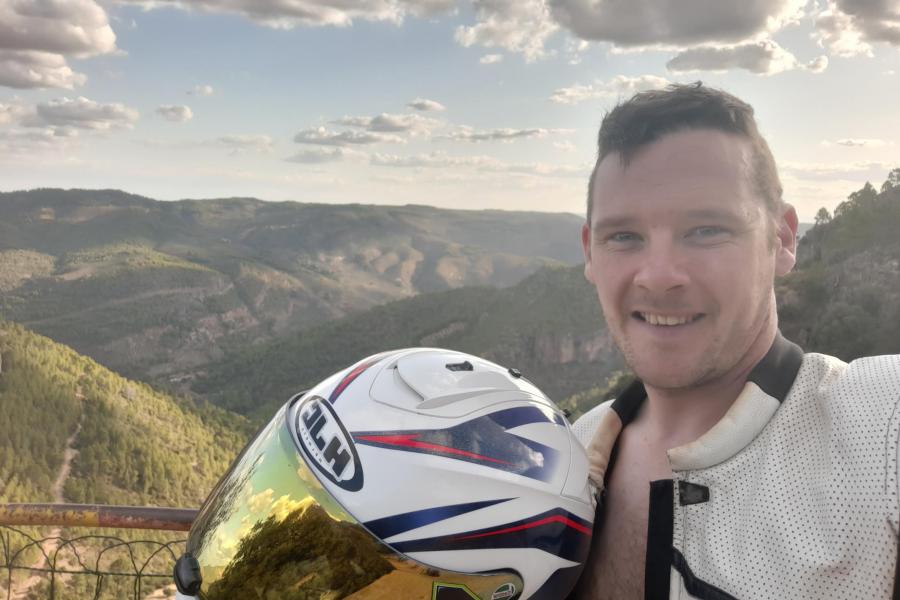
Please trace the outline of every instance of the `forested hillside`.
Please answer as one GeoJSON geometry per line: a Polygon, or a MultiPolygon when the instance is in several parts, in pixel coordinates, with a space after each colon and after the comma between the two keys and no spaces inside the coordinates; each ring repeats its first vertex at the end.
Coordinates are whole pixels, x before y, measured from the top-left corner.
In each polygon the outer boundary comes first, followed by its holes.
{"type": "MultiPolygon", "coordinates": [[[[228,408],[262,419],[291,395],[364,356],[386,349],[411,346],[439,346],[470,352],[517,368],[575,415],[621,387],[623,363],[606,332],[593,288],[583,279],[581,267],[544,269],[511,289],[467,288],[395,302],[270,343],[240,351],[207,369],[194,384],[193,390],[228,408]]],[[[814,227],[801,239],[798,264],[794,272],[777,283],[781,331],[809,351],[825,352],[848,360],[864,355],[900,352],[900,220],[900,169],[894,171],[878,192],[871,184],[853,194],[831,216],[822,210],[814,227]]]]}
{"type": "Polygon", "coordinates": [[[19,322],[121,372],[145,380],[168,375],[221,357],[225,348],[273,338],[396,299],[470,285],[510,286],[545,265],[575,264],[581,257],[576,235],[581,221],[576,215],[497,211],[458,211],[419,206],[334,205],[263,201],[244,198],[163,202],[112,190],[38,190],[0,194],[0,318],[19,322]]]}
{"type": "Polygon", "coordinates": [[[77,452],[63,490],[65,501],[168,506],[198,506],[242,445],[249,432],[247,420],[218,409],[183,398],[174,398],[142,384],[124,379],[74,351],[12,323],[0,322],[0,495],[0,502],[53,502],[51,486],[57,477],[68,443],[77,452]]]}
{"type": "Polygon", "coordinates": [[[894,169],[878,190],[870,184],[853,193],[830,214],[824,209],[820,210],[815,225],[800,242],[797,268],[779,285],[780,315],[784,333],[808,349],[831,354],[847,360],[866,355],[900,353],[900,169],[894,169]]]}
{"type": "MultiPolygon", "coordinates": [[[[0,433],[0,500],[47,500],[69,439],[77,453],[64,491],[67,500],[123,503],[197,504],[248,434],[248,421],[185,397],[174,398],[116,375],[72,350],[10,323],[0,324],[0,433]]],[[[621,385],[623,364],[606,331],[593,291],[583,279],[580,267],[544,269],[510,288],[468,287],[392,302],[279,339],[232,351],[226,359],[194,373],[193,395],[262,420],[291,395],[360,358],[385,349],[412,346],[441,346],[474,353],[518,369],[575,414],[621,385]]],[[[808,350],[829,353],[847,360],[863,355],[900,352],[900,234],[900,170],[895,170],[879,189],[869,185],[851,195],[832,215],[820,210],[815,225],[801,241],[797,268],[777,285],[781,330],[808,350]]],[[[149,260],[201,276],[207,267],[197,263],[182,264],[170,256],[156,256],[142,250],[132,261],[149,260]]],[[[56,268],[37,251],[15,251],[12,263],[37,271],[56,268]]],[[[79,264],[96,263],[113,269],[101,253],[82,251],[71,255],[79,264]]],[[[18,285],[10,268],[0,285],[18,285]]]]}
{"type": "Polygon", "coordinates": [[[500,290],[486,287],[461,289],[394,302],[278,340],[241,351],[213,366],[194,383],[193,390],[222,406],[263,419],[293,394],[365,356],[388,349],[415,346],[439,346],[469,352],[517,369],[556,399],[590,387],[607,372],[621,367],[621,360],[608,337],[594,293],[584,279],[581,268],[544,269],[514,287],[500,290]]]}

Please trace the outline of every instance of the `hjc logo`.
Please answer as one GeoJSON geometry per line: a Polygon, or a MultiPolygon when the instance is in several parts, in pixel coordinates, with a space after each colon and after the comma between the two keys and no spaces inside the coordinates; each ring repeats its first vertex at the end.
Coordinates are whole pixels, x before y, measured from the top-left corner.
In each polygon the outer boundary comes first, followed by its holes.
{"type": "Polygon", "coordinates": [[[360,461],[351,437],[340,421],[330,403],[319,397],[309,397],[302,405],[297,413],[296,427],[299,441],[306,454],[321,473],[338,486],[349,491],[357,491],[362,488],[363,477],[360,461]]]}
{"type": "Polygon", "coordinates": [[[322,451],[325,461],[331,464],[332,471],[339,479],[351,458],[349,451],[345,448],[340,437],[336,435],[331,438],[327,445],[321,436],[321,431],[327,421],[320,403],[316,402],[301,416],[308,432],[317,448],[322,451]]]}

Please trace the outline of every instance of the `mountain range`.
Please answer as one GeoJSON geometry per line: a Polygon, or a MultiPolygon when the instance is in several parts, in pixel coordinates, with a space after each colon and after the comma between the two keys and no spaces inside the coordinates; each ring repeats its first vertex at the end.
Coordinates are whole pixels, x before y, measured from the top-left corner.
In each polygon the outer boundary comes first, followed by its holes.
{"type": "MultiPolygon", "coordinates": [[[[174,355],[170,369],[143,382],[125,378],[103,366],[110,350],[97,340],[122,339],[124,330],[139,332],[144,313],[159,308],[162,327],[170,327],[164,313],[190,295],[152,296],[154,282],[163,291],[181,276],[185,286],[226,276],[214,266],[227,263],[235,255],[208,253],[205,260],[168,250],[188,241],[183,229],[159,235],[151,248],[148,235],[134,237],[136,221],[159,232],[150,215],[197,209],[208,223],[222,207],[265,212],[265,206],[251,200],[211,201],[209,207],[191,202],[171,208],[152,201],[125,197],[122,208],[98,210],[110,219],[104,227],[78,212],[91,204],[116,205],[112,200],[76,201],[64,200],[47,223],[27,225],[28,194],[3,196],[5,214],[18,216],[18,228],[3,219],[1,280],[4,323],[0,327],[0,431],[4,432],[0,462],[0,500],[46,500],[54,496],[54,481],[68,453],[72,471],[62,488],[67,501],[196,505],[255,426],[293,394],[367,355],[398,346],[442,346],[472,353],[518,369],[575,416],[614,391],[627,377],[623,362],[609,337],[593,291],[570,255],[518,257],[538,270],[507,287],[437,285],[438,291],[403,292],[401,299],[340,311],[340,317],[270,330],[266,335],[244,341],[237,335],[200,361],[179,363],[186,339],[172,334],[158,338],[161,349],[174,355]],[[33,332],[11,317],[49,310],[53,305],[69,317],[52,322],[60,337],[76,340],[72,349],[33,332]],[[108,285],[107,309],[89,309],[108,285]],[[87,315],[91,317],[72,330],[62,326],[87,315]],[[107,255],[96,248],[119,248],[107,255]]],[[[821,351],[848,360],[863,355],[900,352],[900,176],[897,169],[879,190],[870,184],[854,193],[831,214],[823,210],[801,241],[795,271],[777,282],[780,328],[808,351],[821,351]]],[[[335,221],[350,220],[357,210],[371,210],[373,215],[423,215],[434,209],[401,207],[386,213],[367,207],[339,207],[335,221]]],[[[447,229],[449,220],[476,219],[477,212],[434,216],[447,229]]],[[[366,228],[361,224],[344,235],[346,247],[353,247],[366,228]]],[[[540,221],[535,215],[502,214],[504,218],[540,221]]],[[[499,215],[487,214],[486,220],[499,228],[499,215]]],[[[503,253],[513,257],[511,240],[503,253]]]]}
{"type": "MultiPolygon", "coordinates": [[[[584,280],[581,267],[544,268],[512,288],[465,288],[397,301],[238,351],[185,377],[192,391],[228,409],[261,418],[298,391],[310,387],[328,375],[372,353],[391,348],[414,346],[439,346],[469,352],[518,369],[555,400],[576,415],[603,398],[623,380],[624,362],[606,331],[593,288],[584,280]]],[[[897,185],[889,178],[879,193],[871,184],[852,194],[834,213],[821,216],[799,241],[797,268],[777,283],[780,329],[807,350],[831,354],[846,360],[870,354],[900,353],[900,236],[900,170],[896,170],[897,185]]]]}
{"type": "Polygon", "coordinates": [[[162,202],[113,190],[35,190],[0,194],[0,315],[64,343],[122,373],[146,379],[166,375],[222,357],[226,349],[272,339],[393,300],[470,285],[510,286],[543,266],[574,264],[582,259],[577,237],[581,219],[575,215],[520,212],[443,210],[424,206],[387,206],[274,203],[245,198],[162,202]]]}

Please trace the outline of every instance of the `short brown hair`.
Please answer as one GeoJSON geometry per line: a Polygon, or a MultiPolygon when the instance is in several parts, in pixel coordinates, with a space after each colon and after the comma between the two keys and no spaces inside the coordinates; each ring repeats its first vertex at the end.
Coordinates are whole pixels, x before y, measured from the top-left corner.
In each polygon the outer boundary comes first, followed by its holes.
{"type": "Polygon", "coordinates": [[[782,205],[782,187],[774,159],[767,143],[760,133],[750,105],[725,91],[704,86],[699,82],[692,84],[673,84],[664,89],[641,92],[619,104],[604,116],[598,135],[598,156],[591,174],[588,187],[587,220],[591,219],[595,175],[600,162],[610,154],[617,153],[625,167],[639,150],[668,134],[690,129],[713,129],[742,136],[752,144],[753,183],[757,192],[763,199],[770,215],[777,216],[782,205]]]}

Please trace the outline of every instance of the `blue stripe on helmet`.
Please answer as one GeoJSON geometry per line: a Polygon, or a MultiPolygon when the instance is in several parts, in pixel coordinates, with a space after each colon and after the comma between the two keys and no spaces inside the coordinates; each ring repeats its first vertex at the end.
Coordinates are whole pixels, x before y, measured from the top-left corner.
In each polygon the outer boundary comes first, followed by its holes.
{"type": "Polygon", "coordinates": [[[390,516],[363,523],[366,528],[379,538],[383,540],[398,534],[434,523],[456,516],[512,500],[513,498],[480,501],[446,506],[434,507],[390,516]]]}

